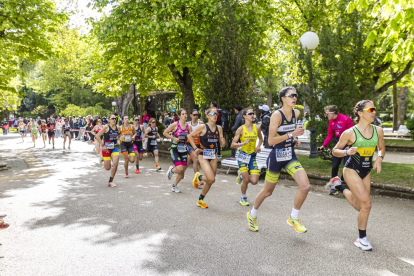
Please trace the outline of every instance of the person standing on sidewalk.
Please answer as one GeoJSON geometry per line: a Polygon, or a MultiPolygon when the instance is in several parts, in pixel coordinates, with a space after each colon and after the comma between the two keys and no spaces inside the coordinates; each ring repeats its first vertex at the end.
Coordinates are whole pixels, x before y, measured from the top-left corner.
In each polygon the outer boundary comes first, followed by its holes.
{"type": "Polygon", "coordinates": [[[301,208],[306,199],[310,189],[310,183],[307,174],[297,159],[294,149],[294,143],[300,145],[300,141],[295,140],[294,137],[301,136],[304,132],[303,126],[295,124],[300,114],[299,110],[293,109],[297,101],[298,95],[294,87],[283,87],[279,93],[279,99],[281,103],[281,108],[272,114],[270,122],[269,133],[269,145],[273,147],[267,160],[267,168],[264,186],[255,199],[254,206],[247,214],[248,226],[251,231],[259,231],[257,224],[257,215],[258,209],[266,198],[272,195],[278,181],[283,167],[294,179],[299,186],[295,194],[293,207],[290,215],[286,222],[290,225],[294,227],[297,232],[302,233],[308,232],[298,217],[301,208]]]}
{"type": "MultiPolygon", "coordinates": [[[[233,108],[236,110],[234,110],[236,115],[235,122],[234,126],[231,129],[234,134],[236,134],[236,132],[242,124],[243,118],[242,114],[241,113],[242,107],[239,105],[237,105],[233,108]]],[[[228,158],[226,159],[231,159],[229,160],[235,159],[236,149],[237,148],[231,148],[231,156],[228,158]]]]}
{"type": "Polygon", "coordinates": [[[260,109],[262,113],[261,116],[261,131],[263,132],[264,138],[263,144],[265,148],[271,148],[268,143],[269,129],[270,122],[271,116],[270,109],[268,105],[263,105],[259,107],[259,111],[260,109]]]}
{"type": "Polygon", "coordinates": [[[359,212],[358,217],[358,226],[359,236],[354,243],[357,247],[364,251],[372,251],[372,247],[366,237],[366,228],[372,205],[370,196],[371,180],[371,169],[376,169],[378,174],[381,172],[383,159],[385,155],[384,133],[383,128],[373,125],[376,115],[376,109],[373,102],[369,100],[363,100],[358,102],[354,108],[354,114],[356,118],[357,125],[345,131],[341,136],[339,141],[333,149],[333,155],[337,157],[350,156],[346,162],[343,171],[343,175],[347,184],[350,189],[346,189],[339,183],[335,189],[341,190],[349,203],[359,212]],[[378,156],[372,166],[373,155],[378,146],[378,156]],[[343,149],[347,146],[351,147],[348,149],[343,149]]]}
{"type": "MultiPolygon", "coordinates": [[[[345,115],[338,112],[338,109],[336,105],[329,105],[324,108],[325,112],[325,116],[327,116],[329,120],[329,123],[327,136],[323,144],[318,150],[321,151],[328,146],[333,138],[335,144],[338,142],[340,137],[344,131],[353,127],[354,125],[352,119],[345,115]]],[[[339,181],[343,181],[343,177],[339,178],[338,175],[339,167],[343,159],[345,164],[347,158],[344,158],[344,156],[338,157],[332,156],[332,163],[331,178],[326,186],[330,191],[329,195],[334,195],[339,194],[337,190],[333,188],[339,181]]]]}

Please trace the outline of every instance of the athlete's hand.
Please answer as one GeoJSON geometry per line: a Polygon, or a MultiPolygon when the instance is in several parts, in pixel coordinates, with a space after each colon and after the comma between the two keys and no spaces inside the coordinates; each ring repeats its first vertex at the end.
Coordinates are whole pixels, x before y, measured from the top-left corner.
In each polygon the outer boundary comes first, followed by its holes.
{"type": "Polygon", "coordinates": [[[250,141],[250,139],[245,140],[242,144],[241,142],[241,146],[247,145],[250,141]]]}
{"type": "Polygon", "coordinates": [[[107,147],[105,146],[103,146],[101,147],[103,151],[107,151],[107,147]]]}
{"type": "Polygon", "coordinates": [[[324,148],[323,144],[322,146],[318,148],[318,152],[322,152],[324,148]]]}
{"type": "Polygon", "coordinates": [[[301,141],[299,140],[295,140],[297,148],[298,147],[302,146],[301,145],[301,141]]]}
{"type": "Polygon", "coordinates": [[[381,172],[382,166],[382,159],[378,157],[377,157],[374,163],[373,167],[374,171],[375,169],[377,170],[377,174],[379,174],[381,172]]]}
{"type": "Polygon", "coordinates": [[[261,148],[260,147],[256,147],[256,152],[259,153],[261,152],[261,148]]]}
{"type": "Polygon", "coordinates": [[[299,125],[292,133],[293,136],[300,136],[304,134],[305,128],[304,130],[303,126],[299,125]]]}
{"type": "Polygon", "coordinates": [[[346,151],[347,155],[354,155],[357,151],[358,147],[352,147],[346,151]]]}
{"type": "Polygon", "coordinates": [[[222,146],[226,144],[226,141],[224,137],[221,137],[220,140],[220,142],[222,146]]]}
{"type": "Polygon", "coordinates": [[[173,137],[174,142],[178,143],[180,141],[179,138],[174,137],[174,139],[173,137]]]}
{"type": "Polygon", "coordinates": [[[195,151],[196,154],[202,153],[204,151],[202,149],[198,148],[196,148],[195,151]]]}

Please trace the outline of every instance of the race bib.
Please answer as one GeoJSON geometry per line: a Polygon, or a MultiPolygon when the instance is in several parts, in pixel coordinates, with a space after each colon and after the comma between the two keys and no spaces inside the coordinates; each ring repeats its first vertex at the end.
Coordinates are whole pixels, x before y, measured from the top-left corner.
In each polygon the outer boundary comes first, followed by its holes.
{"type": "Polygon", "coordinates": [[[151,139],[150,145],[154,146],[157,145],[157,142],[154,138],[152,141],[151,139]]]}
{"type": "Polygon", "coordinates": [[[375,151],[376,148],[374,147],[365,147],[363,148],[358,148],[357,151],[361,157],[369,157],[373,155],[375,151]]]}
{"type": "Polygon", "coordinates": [[[178,152],[183,153],[183,152],[187,152],[187,146],[184,144],[178,144],[177,148],[178,152]]]}
{"type": "Polygon", "coordinates": [[[276,149],[276,160],[279,161],[287,161],[292,159],[292,149],[291,147],[287,147],[287,148],[280,149],[276,149]]]}
{"type": "Polygon", "coordinates": [[[125,135],[124,138],[124,142],[131,142],[131,135],[125,135]]]}
{"type": "Polygon", "coordinates": [[[243,163],[249,164],[250,163],[251,155],[248,154],[243,152],[239,152],[239,154],[237,158],[237,161],[239,161],[243,163]]]}
{"type": "Polygon", "coordinates": [[[64,134],[68,136],[70,133],[69,131],[65,131],[65,133],[64,134]]]}
{"type": "Polygon", "coordinates": [[[216,158],[215,153],[215,149],[203,149],[203,158],[206,159],[214,159],[216,158]]]}
{"type": "Polygon", "coordinates": [[[187,139],[187,134],[186,133],[183,133],[179,134],[178,138],[181,143],[185,143],[187,139]]]}
{"type": "Polygon", "coordinates": [[[106,145],[107,149],[114,149],[115,145],[114,146],[114,142],[105,142],[105,147],[106,145]]]}

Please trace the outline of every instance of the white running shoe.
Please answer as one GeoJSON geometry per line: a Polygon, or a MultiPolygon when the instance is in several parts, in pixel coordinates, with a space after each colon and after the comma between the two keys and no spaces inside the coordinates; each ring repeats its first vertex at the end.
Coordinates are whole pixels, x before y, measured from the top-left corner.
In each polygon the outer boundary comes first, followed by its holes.
{"type": "Polygon", "coordinates": [[[372,251],[372,247],[366,237],[362,238],[361,240],[361,238],[357,238],[354,243],[357,247],[364,251],[372,251]]]}
{"type": "Polygon", "coordinates": [[[170,166],[166,174],[166,175],[169,181],[170,179],[171,181],[172,175],[175,174],[171,171],[174,169],[174,166],[170,166]]]}
{"type": "Polygon", "coordinates": [[[177,186],[172,186],[172,191],[178,193],[180,193],[181,192],[177,186]]]}
{"type": "Polygon", "coordinates": [[[341,185],[341,181],[339,177],[337,176],[332,178],[331,178],[329,182],[325,185],[325,187],[327,190],[336,189],[334,188],[338,186],[341,185]]]}

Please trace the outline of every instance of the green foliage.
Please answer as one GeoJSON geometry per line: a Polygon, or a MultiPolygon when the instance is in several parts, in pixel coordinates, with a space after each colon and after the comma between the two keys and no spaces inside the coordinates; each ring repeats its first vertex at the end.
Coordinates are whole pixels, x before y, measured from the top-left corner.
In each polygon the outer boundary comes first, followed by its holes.
{"type": "Polygon", "coordinates": [[[164,133],[165,128],[164,124],[159,122],[157,118],[156,119],[156,124],[158,128],[158,134],[162,137],[163,135],[163,131],[164,133]]]}
{"type": "Polygon", "coordinates": [[[405,124],[410,131],[410,134],[413,141],[414,139],[414,118],[410,119],[407,119],[405,122],[405,124]]]}
{"type": "Polygon", "coordinates": [[[388,128],[392,128],[393,126],[393,122],[384,122],[380,125],[383,127],[388,128]]]}
{"type": "Polygon", "coordinates": [[[107,117],[110,115],[111,111],[103,108],[99,105],[97,105],[85,108],[80,107],[73,104],[68,104],[66,108],[59,113],[59,115],[66,116],[64,117],[73,116],[71,115],[77,116],[79,115],[83,117],[89,115],[97,115],[101,117],[105,116],[107,117]]]}
{"type": "Polygon", "coordinates": [[[304,106],[302,105],[296,105],[295,104],[294,109],[296,109],[300,111],[299,119],[302,120],[303,120],[304,116],[304,106]]]}
{"type": "Polygon", "coordinates": [[[39,116],[46,114],[49,111],[47,106],[41,105],[39,105],[31,111],[31,114],[39,116]]]}

